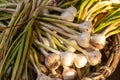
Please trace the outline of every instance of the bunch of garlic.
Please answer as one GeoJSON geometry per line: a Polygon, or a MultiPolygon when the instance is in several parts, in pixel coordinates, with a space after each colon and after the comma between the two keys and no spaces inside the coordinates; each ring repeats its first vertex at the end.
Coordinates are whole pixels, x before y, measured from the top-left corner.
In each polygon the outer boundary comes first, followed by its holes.
{"type": "MultiPolygon", "coordinates": [[[[95,66],[101,62],[102,55],[100,51],[104,46],[105,44],[106,38],[104,34],[100,34],[93,33],[93,27],[92,22],[88,21],[84,21],[84,22],[77,24],[79,23],[73,23],[74,20],[77,14],[77,9],[72,6],[69,7],[61,10],[62,14],[61,12],[60,16],[54,15],[47,15],[48,19],[49,22],[51,20],[49,20],[50,18],[48,17],[52,17],[56,19],[51,19],[54,23],[40,22],[40,25],[42,25],[42,27],[41,29],[45,31],[51,35],[55,37],[56,37],[60,43],[62,45],[66,48],[64,50],[62,46],[55,49],[51,49],[45,48],[48,50],[49,50],[58,56],[59,57],[54,56],[51,54],[52,56],[49,55],[49,56],[46,57],[46,62],[45,61],[46,66],[51,67],[51,66],[46,63],[48,63],[53,64],[54,61],[58,61],[59,63],[59,65],[54,69],[57,69],[60,65],[64,68],[63,69],[62,75],[64,80],[68,80],[73,79],[77,76],[77,73],[75,69],[71,68],[71,66],[75,65],[76,68],[81,68],[85,67],[87,63],[92,66],[95,66]],[[78,50],[78,48],[76,48],[76,46],[80,48],[82,48],[83,51],[78,50]],[[69,24],[70,22],[70,25],[66,26],[67,22],[69,24]],[[53,33],[54,30],[57,33],[53,33]],[[75,44],[73,46],[71,45],[70,44],[75,44]],[[62,18],[64,21],[61,21],[62,18]],[[47,58],[47,57],[51,56],[49,57],[51,58],[47,58]],[[51,60],[49,59],[53,59],[53,61],[51,60]],[[64,23],[65,20],[66,24],[64,23]],[[56,20],[56,21],[53,20],[57,19],[56,20]],[[73,26],[73,28],[70,27],[73,26]],[[46,29],[47,27],[48,29],[48,30],[46,29]],[[55,51],[56,49],[57,51],[57,52],[55,51]],[[60,36],[58,37],[55,36],[60,36]],[[62,40],[61,38],[62,36],[62,40]],[[69,45],[69,41],[70,43],[69,45]],[[65,24],[62,24],[63,23],[65,24]],[[57,58],[54,58],[55,57],[57,58]]],[[[47,42],[42,42],[47,46],[51,47],[48,40],[43,40],[47,42]]],[[[42,44],[41,46],[43,47],[42,44]]],[[[56,43],[55,44],[56,46],[56,43]]]]}

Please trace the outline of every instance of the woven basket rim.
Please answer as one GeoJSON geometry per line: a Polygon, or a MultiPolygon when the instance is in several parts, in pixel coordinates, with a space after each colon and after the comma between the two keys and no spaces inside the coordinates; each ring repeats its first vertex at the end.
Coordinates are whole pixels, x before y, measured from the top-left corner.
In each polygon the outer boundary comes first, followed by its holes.
{"type": "Polygon", "coordinates": [[[85,79],[86,80],[85,78],[87,78],[91,80],[105,80],[107,78],[114,72],[118,65],[120,58],[120,34],[117,34],[112,37],[114,37],[112,45],[113,45],[112,48],[112,52],[109,54],[111,54],[106,64],[102,66],[98,69],[98,71],[92,73],[88,76],[83,78],[83,80],[85,79]]]}

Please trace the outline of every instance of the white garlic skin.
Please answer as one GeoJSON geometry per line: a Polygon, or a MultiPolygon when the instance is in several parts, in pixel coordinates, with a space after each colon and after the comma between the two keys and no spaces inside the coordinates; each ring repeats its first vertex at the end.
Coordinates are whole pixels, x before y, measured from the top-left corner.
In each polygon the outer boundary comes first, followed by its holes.
{"type": "MultiPolygon", "coordinates": [[[[73,52],[77,51],[76,50],[75,48],[69,45],[65,46],[67,47],[68,51],[73,52]]],[[[76,41],[72,39],[69,40],[72,44],[77,45],[76,41]]]]}
{"type": "Polygon", "coordinates": [[[91,51],[87,53],[88,59],[88,63],[93,66],[94,66],[101,62],[102,55],[100,51],[98,50],[93,50],[95,51],[91,51]]]}
{"type": "Polygon", "coordinates": [[[50,69],[57,69],[60,65],[60,56],[58,54],[52,53],[48,55],[45,59],[45,65],[50,69]]]}
{"type": "Polygon", "coordinates": [[[60,56],[61,56],[61,64],[64,66],[71,66],[72,65],[74,60],[74,55],[75,57],[74,53],[73,53],[69,51],[65,51],[67,52],[62,52],[60,56]]]}
{"type": "Polygon", "coordinates": [[[47,80],[45,79],[49,80],[53,80],[53,79],[49,77],[42,73],[38,74],[38,75],[36,79],[37,80],[47,80]]]}
{"type": "Polygon", "coordinates": [[[75,7],[71,6],[65,9],[66,12],[71,12],[69,13],[73,14],[74,18],[77,14],[77,9],[75,7]]]}
{"type": "Polygon", "coordinates": [[[64,12],[60,15],[62,19],[67,20],[65,21],[70,21],[70,22],[74,21],[74,17],[72,13],[65,11],[67,12],[64,12]]]}
{"type": "Polygon", "coordinates": [[[91,45],[92,45],[97,48],[99,49],[103,49],[105,45],[106,38],[105,35],[101,34],[93,34],[95,35],[91,36],[91,41],[90,39],[91,45]]]}
{"type": "Polygon", "coordinates": [[[50,46],[50,44],[47,38],[42,38],[43,40],[43,42],[46,46],[50,46]]]}
{"type": "Polygon", "coordinates": [[[83,32],[79,35],[78,35],[76,40],[79,46],[84,47],[82,48],[86,48],[89,47],[90,43],[89,44],[90,38],[90,33],[86,32],[83,32]]]}
{"type": "Polygon", "coordinates": [[[83,23],[79,24],[79,30],[82,32],[86,32],[84,31],[91,33],[93,29],[93,27],[92,22],[88,21],[84,21],[86,22],[81,22],[83,23]]]}
{"type": "Polygon", "coordinates": [[[76,55],[74,59],[74,63],[77,68],[80,68],[84,67],[87,63],[87,57],[86,59],[85,55],[81,54],[76,54],[76,55]]]}
{"type": "Polygon", "coordinates": [[[69,68],[64,69],[62,75],[64,80],[72,80],[76,78],[77,74],[76,70],[73,69],[68,67],[69,68]]]}

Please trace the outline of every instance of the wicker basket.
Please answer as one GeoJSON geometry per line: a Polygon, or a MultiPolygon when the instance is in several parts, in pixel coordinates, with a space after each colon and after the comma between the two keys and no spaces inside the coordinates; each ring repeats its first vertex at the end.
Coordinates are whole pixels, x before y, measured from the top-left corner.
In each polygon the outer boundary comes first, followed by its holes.
{"type": "Polygon", "coordinates": [[[85,80],[89,80],[87,79],[94,80],[104,80],[111,75],[112,75],[112,74],[115,70],[119,62],[120,58],[120,34],[118,34],[116,35],[111,37],[111,40],[109,40],[109,45],[105,46],[108,47],[104,50],[108,52],[104,53],[107,55],[108,59],[105,64],[98,69],[98,71],[92,73],[87,77],[82,79],[85,80]]]}

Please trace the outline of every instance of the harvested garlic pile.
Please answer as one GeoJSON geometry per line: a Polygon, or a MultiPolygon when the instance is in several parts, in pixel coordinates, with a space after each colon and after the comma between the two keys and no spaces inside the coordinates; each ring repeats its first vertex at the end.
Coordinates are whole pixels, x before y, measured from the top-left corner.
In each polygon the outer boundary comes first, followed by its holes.
{"type": "MultiPolygon", "coordinates": [[[[48,45],[45,44],[50,40],[45,40],[43,44],[42,43],[38,44],[47,50],[48,50],[54,53],[59,55],[60,59],[60,63],[63,68],[63,70],[62,75],[63,79],[68,80],[74,79],[77,74],[77,73],[74,69],[70,68],[71,66],[75,65],[75,67],[80,69],[81,68],[85,67],[88,64],[92,66],[95,66],[101,62],[102,55],[100,51],[99,50],[102,43],[102,49],[104,44],[105,45],[105,37],[98,36],[102,34],[95,35],[97,34],[92,33],[93,29],[92,23],[88,21],[86,21],[79,24],[75,23],[73,23],[70,25],[76,26],[77,29],[79,29],[79,31],[74,30],[76,29],[67,28],[63,28],[67,26],[62,26],[62,25],[58,23],[56,24],[50,24],[42,22],[40,22],[40,26],[41,24],[42,26],[41,30],[42,29],[46,32],[52,36],[54,36],[54,40],[56,40],[55,42],[56,46],[60,47],[61,49],[59,50],[58,48],[57,50],[51,47],[50,44],[48,45]],[[78,47],[83,50],[81,50],[77,49],[76,47],[78,47]],[[71,31],[73,32],[68,32],[71,31]],[[97,41],[100,40],[102,41],[97,41]],[[104,40],[104,43],[101,42],[103,42],[104,40]],[[97,44],[98,46],[95,45],[97,44]],[[54,30],[54,34],[53,32],[54,30]],[[92,48],[91,46],[92,44],[92,48]],[[46,43],[45,42],[46,41],[46,43]]],[[[68,11],[62,13],[67,13],[71,14],[71,12],[69,10],[72,8],[70,6],[70,9],[68,7],[68,11]]],[[[59,65],[51,72],[55,72],[56,74],[58,73],[54,70],[56,70],[60,67],[59,65]]],[[[60,18],[66,21],[71,21],[65,16],[63,16],[67,19],[60,18]]],[[[75,19],[73,18],[71,20],[72,21],[75,19]]],[[[75,17],[73,14],[72,17],[75,17]]],[[[46,66],[48,65],[45,62],[46,66]]],[[[50,59],[54,59],[54,56],[53,58],[50,59]]],[[[74,12],[73,10],[72,12],[74,12]]],[[[53,39],[52,37],[51,39],[53,39]]]]}
{"type": "MultiPolygon", "coordinates": [[[[109,48],[112,49],[112,44],[117,50],[116,43],[117,45],[119,40],[118,36],[113,36],[116,37],[114,41],[116,41],[106,45],[107,42],[111,42],[113,38],[109,36],[116,34],[120,32],[120,23],[119,19],[120,11],[119,6],[114,6],[117,4],[112,2],[114,1],[108,0],[70,0],[0,0],[0,80],[57,80],[92,80],[86,76],[98,70],[107,60],[103,63],[104,59],[108,59],[109,54],[106,53],[107,49],[109,53],[112,51],[105,48],[109,48]]],[[[111,59],[112,54],[109,58],[111,59]]],[[[110,60],[110,62],[115,62],[110,60]]]]}

